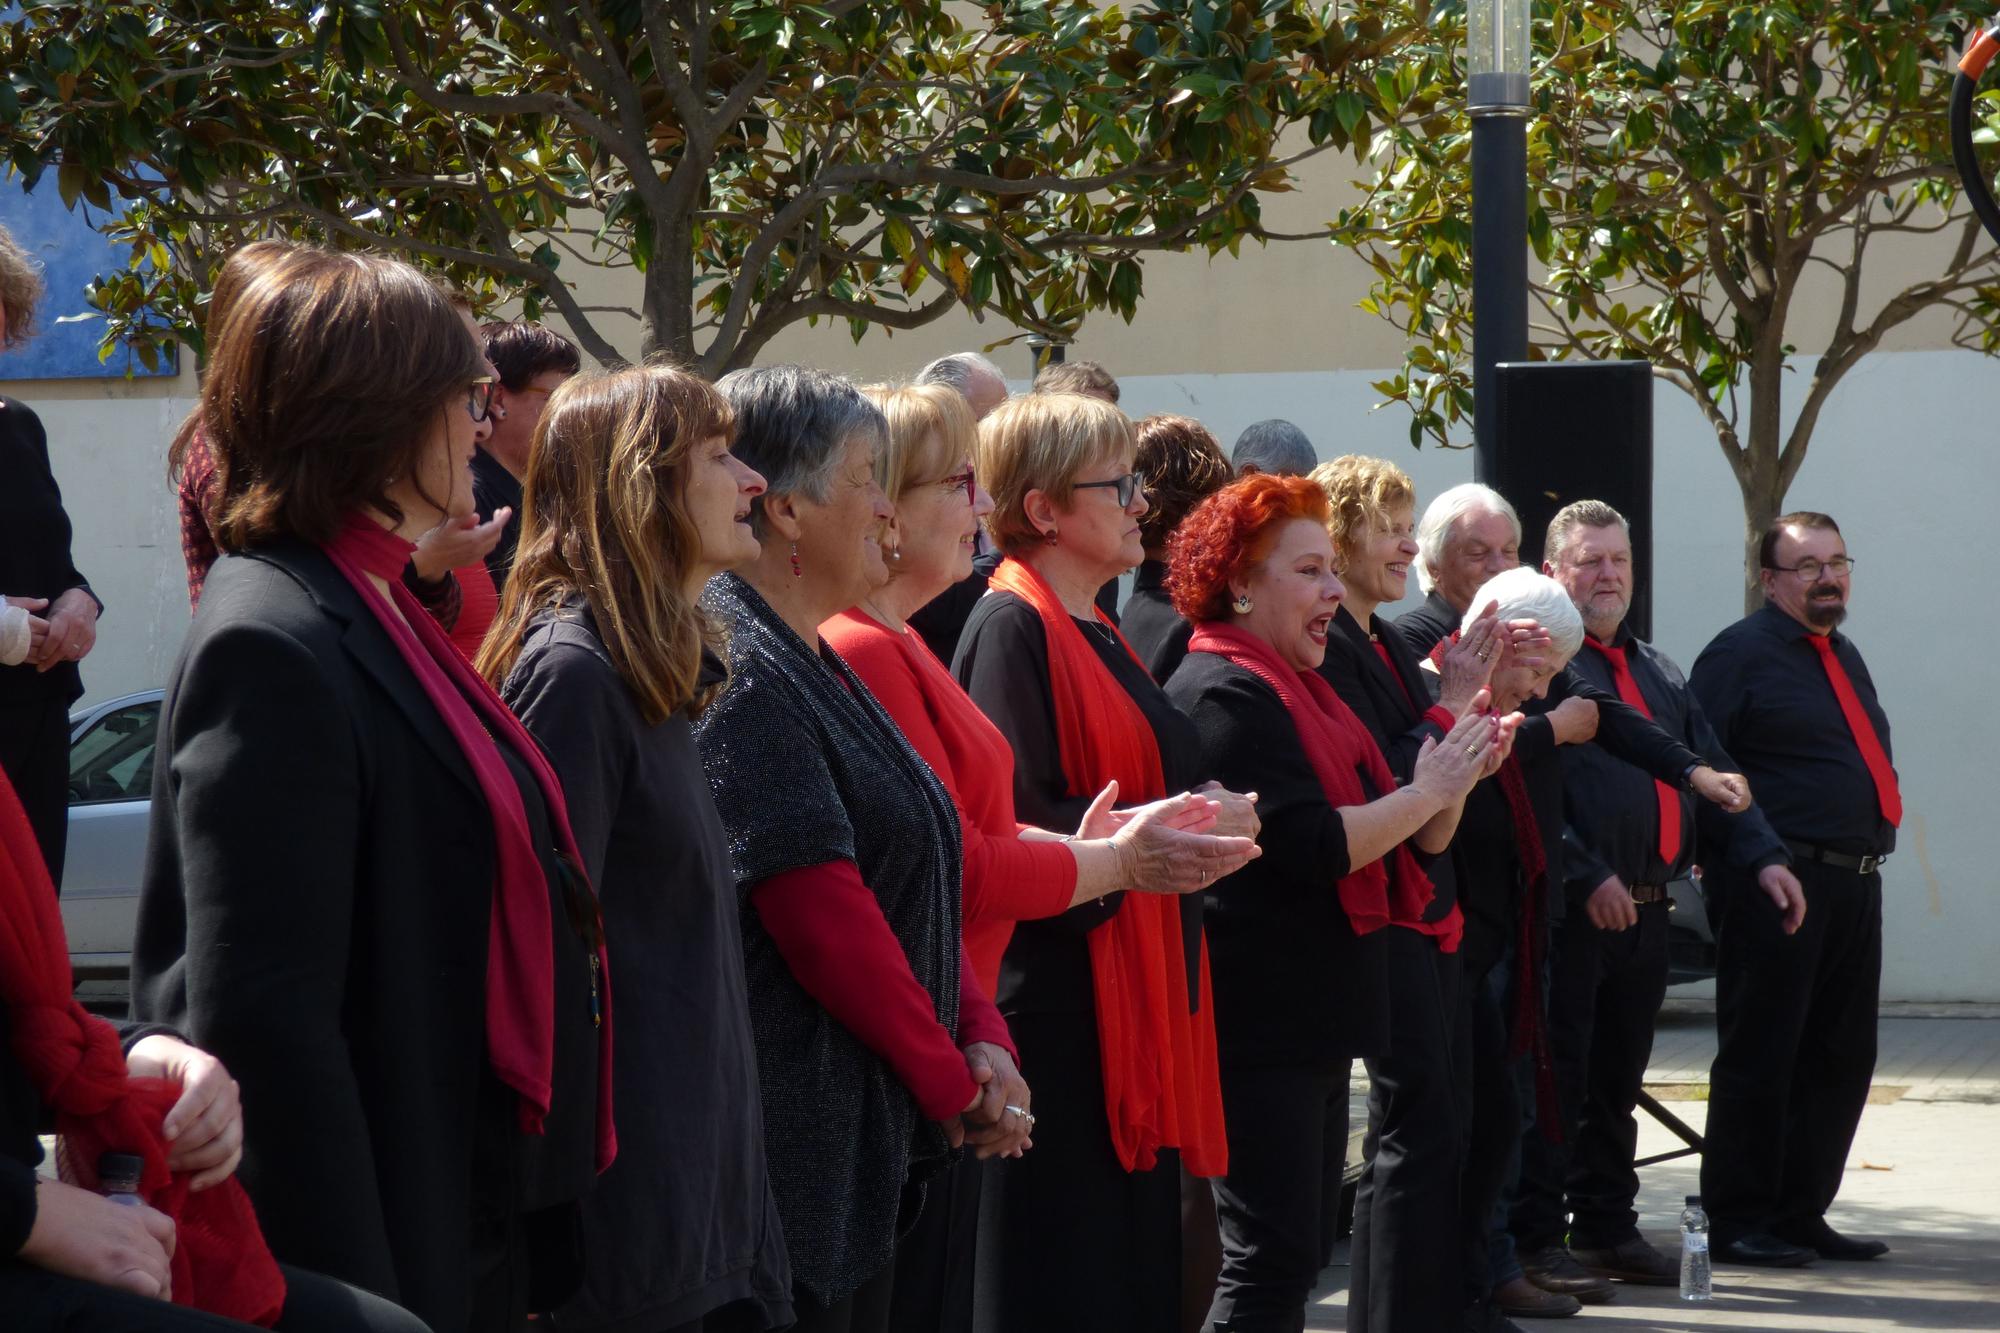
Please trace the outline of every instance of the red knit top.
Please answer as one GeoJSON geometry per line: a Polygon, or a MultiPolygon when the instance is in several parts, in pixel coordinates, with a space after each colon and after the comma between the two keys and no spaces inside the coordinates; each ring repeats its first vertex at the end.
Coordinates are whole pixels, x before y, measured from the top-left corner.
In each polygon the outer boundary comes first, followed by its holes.
{"type": "Polygon", "coordinates": [[[1000,962],[1017,921],[1052,917],[1068,909],[1075,890],[1077,869],[1074,854],[1062,843],[1021,840],[1013,800],[1014,759],[1007,742],[915,632],[894,632],[865,614],[851,609],[821,625],[821,636],[852,667],[940,779],[960,813],[964,847],[963,910],[965,946],[978,980],[989,997],[995,993],[1000,962]]]}

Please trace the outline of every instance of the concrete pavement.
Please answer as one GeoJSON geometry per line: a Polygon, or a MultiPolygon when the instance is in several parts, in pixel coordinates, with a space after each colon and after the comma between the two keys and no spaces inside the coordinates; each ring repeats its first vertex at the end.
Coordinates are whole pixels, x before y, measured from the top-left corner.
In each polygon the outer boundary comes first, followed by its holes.
{"type": "MultiPolygon", "coordinates": [[[[1621,1287],[1616,1301],[1564,1321],[1520,1321],[1526,1333],[1631,1333],[1693,1329],[1784,1329],[1834,1333],[1896,1329],[2000,1331],[2000,1018],[1990,1009],[1966,1009],[1962,1018],[1949,1009],[1890,1010],[1882,1017],[1874,1102],[1866,1109],[1830,1221],[1845,1234],[1883,1238],[1893,1249],[1888,1258],[1864,1264],[1818,1263],[1804,1270],[1776,1271],[1717,1266],[1712,1303],[1683,1305],[1674,1289],[1621,1287]]],[[[1678,1007],[1662,1018],[1648,1080],[1670,1110],[1700,1129],[1709,1060],[1714,1046],[1712,1016],[1678,1007]]],[[[1678,1252],[1677,1218],[1685,1195],[1698,1192],[1698,1161],[1688,1157],[1642,1169],[1641,1228],[1666,1253],[1678,1252]]],[[[1346,1275],[1344,1245],[1307,1314],[1309,1330],[1343,1329],[1346,1275]]],[[[1680,1146],[1670,1133],[1641,1114],[1640,1156],[1680,1146]]]]}

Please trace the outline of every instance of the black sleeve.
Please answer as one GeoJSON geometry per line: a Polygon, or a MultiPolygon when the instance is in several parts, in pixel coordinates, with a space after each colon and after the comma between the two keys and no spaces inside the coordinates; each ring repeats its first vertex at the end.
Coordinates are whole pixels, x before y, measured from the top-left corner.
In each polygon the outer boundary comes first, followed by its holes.
{"type": "Polygon", "coordinates": [[[425,581],[412,561],[405,565],[401,580],[425,610],[448,634],[455,628],[462,612],[462,588],[454,572],[448,570],[435,581],[425,581]]]}
{"type": "MultiPolygon", "coordinates": [[[[1790,854],[1757,805],[1734,815],[1705,800],[1695,801],[1698,847],[1725,848],[1730,864],[1755,871],[1773,864],[1790,864],[1790,854]]],[[[1690,689],[1686,694],[1689,736],[1694,748],[1710,766],[1725,772],[1741,771],[1718,739],[1698,699],[1690,689]]]]}
{"type": "Polygon", "coordinates": [[[532,635],[504,684],[502,695],[542,749],[559,778],[572,829],[588,878],[601,888],[614,823],[622,804],[634,754],[634,726],[638,720],[615,669],[584,645],[549,641],[545,635],[532,635]]]}
{"type": "Polygon", "coordinates": [[[177,673],[164,716],[135,959],[134,1016],[174,1024],[226,1066],[239,1084],[251,1143],[260,1159],[283,1162],[291,1188],[310,1200],[321,1224],[312,1250],[287,1257],[386,1294],[397,1291],[368,1123],[342,1021],[360,867],[363,777],[351,706],[329,675],[330,668],[309,646],[267,622],[247,618],[221,626],[192,648],[177,673]]]}
{"type": "Polygon", "coordinates": [[[1176,691],[1172,697],[1197,726],[1204,767],[1229,791],[1257,791],[1262,857],[1257,864],[1267,875],[1290,882],[1331,886],[1350,872],[1348,843],[1341,812],[1332,806],[1300,743],[1289,713],[1277,696],[1252,679],[1232,676],[1208,681],[1199,691],[1176,691]]]}
{"type": "Polygon", "coordinates": [[[1726,752],[1734,747],[1734,736],[1739,710],[1745,699],[1741,671],[1745,655],[1731,651],[1723,639],[1717,638],[1699,655],[1689,676],[1689,689],[1719,747],[1726,752]]]}
{"type": "Polygon", "coordinates": [[[6,1156],[0,1156],[0,1256],[16,1256],[25,1244],[32,1230],[37,1214],[37,1189],[38,1173],[34,1167],[6,1156]]]}
{"type": "Polygon", "coordinates": [[[1608,864],[1599,858],[1584,839],[1566,821],[1562,836],[1562,865],[1565,895],[1572,904],[1580,905],[1615,873],[1608,864]]]}
{"type": "Polygon", "coordinates": [[[1567,666],[1550,686],[1551,704],[1571,696],[1586,698],[1597,705],[1599,716],[1595,742],[1617,758],[1678,789],[1688,768],[1704,761],[1645,716],[1616,697],[1597,688],[1567,666]]]}
{"type": "MultiPolygon", "coordinates": [[[[1062,765],[1048,678],[1046,633],[1038,615],[1026,604],[1010,598],[998,605],[978,608],[960,643],[953,671],[973,701],[1001,733],[1014,753],[1016,818],[1021,823],[1059,833],[1074,833],[1092,798],[1071,796],[1062,765]]],[[[1125,896],[1121,889],[1072,908],[1049,921],[1081,934],[1111,919],[1125,896]]]]}

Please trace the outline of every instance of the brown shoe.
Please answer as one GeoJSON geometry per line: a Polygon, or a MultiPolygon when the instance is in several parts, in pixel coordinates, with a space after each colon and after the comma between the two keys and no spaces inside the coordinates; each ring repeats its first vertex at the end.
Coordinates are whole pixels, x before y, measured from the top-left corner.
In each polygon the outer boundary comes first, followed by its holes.
{"type": "Polygon", "coordinates": [[[1679,1286],[1680,1276],[1678,1260],[1666,1257],[1643,1238],[1635,1235],[1613,1247],[1599,1248],[1572,1245],[1569,1251],[1574,1261],[1583,1271],[1600,1278],[1647,1286],[1679,1286]]]}
{"type": "Polygon", "coordinates": [[[1572,1316],[1580,1311],[1582,1305],[1573,1297],[1545,1290],[1524,1277],[1517,1277],[1502,1284],[1493,1291],[1493,1303],[1505,1316],[1535,1318],[1556,1318],[1572,1316]]]}
{"type": "Polygon", "coordinates": [[[1613,1300],[1614,1290],[1610,1282],[1582,1268],[1568,1249],[1558,1242],[1521,1257],[1521,1265],[1528,1280],[1545,1291],[1572,1297],[1583,1304],[1600,1304],[1613,1300]]]}

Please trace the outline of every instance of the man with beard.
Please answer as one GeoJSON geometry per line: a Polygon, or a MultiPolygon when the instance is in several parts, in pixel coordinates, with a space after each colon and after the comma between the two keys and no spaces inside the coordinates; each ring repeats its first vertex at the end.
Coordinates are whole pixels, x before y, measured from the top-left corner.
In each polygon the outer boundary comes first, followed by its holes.
{"type": "MultiPolygon", "coordinates": [[[[1522,1139],[1522,1167],[1509,1221],[1527,1278],[1537,1286],[1591,1303],[1612,1297],[1608,1279],[1647,1285],[1676,1285],[1679,1262],[1657,1251],[1637,1231],[1634,1115],[1668,977],[1668,884],[1694,865],[1699,837],[1702,862],[1717,874],[1733,866],[1782,912],[1785,932],[1796,930],[1806,908],[1785,847],[1756,807],[1729,815],[1591,744],[1559,749],[1564,792],[1563,888],[1568,910],[1555,932],[1549,989],[1549,1042],[1565,1130],[1560,1145],[1533,1131],[1522,1139]]],[[[1735,770],[1676,664],[1624,626],[1634,590],[1631,540],[1626,519],[1607,503],[1583,499],[1557,512],[1547,531],[1544,572],[1559,582],[1581,615],[1586,635],[1572,668],[1593,686],[1628,703],[1717,769],[1735,770]]]]}
{"type": "Polygon", "coordinates": [[[1833,518],[1803,511],[1781,516],[1764,535],[1759,553],[1766,606],[1718,634],[1694,664],[1692,686],[1722,743],[1752,779],[1766,816],[1788,847],[1808,905],[1804,923],[1794,934],[1742,869],[1712,866],[1720,913],[1717,991],[1718,1053],[1713,1066],[1702,1183],[1716,1257],[1726,1262],[1784,1267],[1824,1259],[1867,1260],[1888,1252],[1882,1242],[1841,1236],[1826,1223],[1874,1070],[1881,953],[1881,862],[1892,849],[1903,806],[1890,756],[1890,730],[1861,654],[1838,628],[1845,616],[1853,564],[1833,518]]]}

